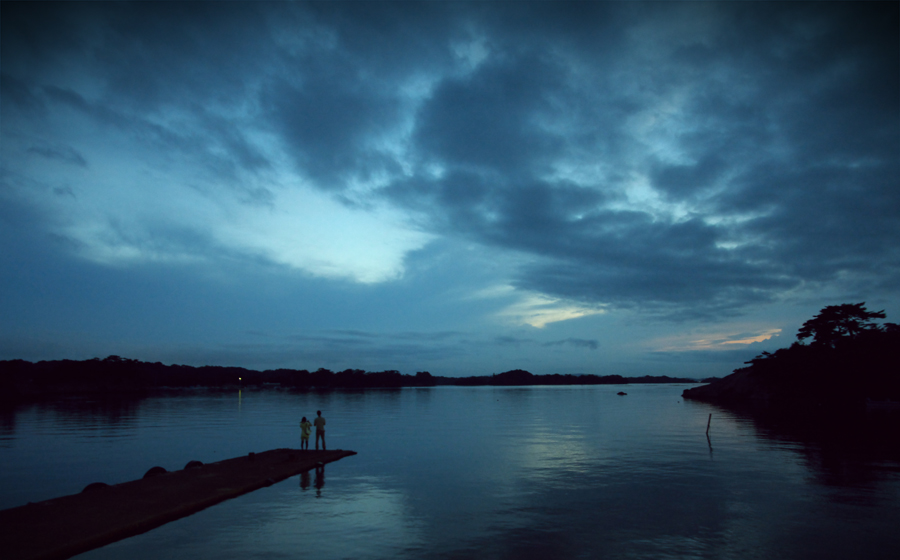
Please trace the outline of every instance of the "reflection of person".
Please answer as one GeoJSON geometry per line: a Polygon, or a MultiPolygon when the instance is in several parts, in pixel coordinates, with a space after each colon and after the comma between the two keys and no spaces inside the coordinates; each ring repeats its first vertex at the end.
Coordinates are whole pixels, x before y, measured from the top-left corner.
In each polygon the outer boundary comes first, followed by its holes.
{"type": "Polygon", "coordinates": [[[321,411],[317,411],[317,417],[314,421],[314,423],[316,430],[315,449],[318,450],[319,446],[319,440],[321,437],[322,445],[322,451],[326,450],[325,437],[325,427],[326,421],[321,415],[321,411]]]}
{"type": "Polygon", "coordinates": [[[308,449],[308,444],[311,431],[312,424],[308,421],[305,415],[300,422],[301,432],[301,450],[308,449]]]}
{"type": "Polygon", "coordinates": [[[308,490],[310,485],[310,476],[309,471],[305,471],[300,474],[300,486],[303,491],[308,490]]]}
{"type": "Polygon", "coordinates": [[[314,484],[316,491],[317,497],[321,497],[321,490],[325,484],[324,475],[324,465],[320,463],[316,466],[315,473],[315,480],[314,484]]]}

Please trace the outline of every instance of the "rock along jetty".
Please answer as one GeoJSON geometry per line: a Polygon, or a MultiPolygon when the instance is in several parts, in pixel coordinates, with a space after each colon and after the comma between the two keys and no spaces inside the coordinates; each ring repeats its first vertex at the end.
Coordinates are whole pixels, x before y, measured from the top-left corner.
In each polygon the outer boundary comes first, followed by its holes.
{"type": "Polygon", "coordinates": [[[224,501],[275,483],[302,472],[356,454],[352,451],[303,451],[291,449],[277,449],[207,464],[192,461],[182,470],[153,475],[150,470],[145,478],[115,485],[91,484],[81,493],[0,511],[0,551],[6,560],[31,559],[63,559],[142,533],[224,501]]]}

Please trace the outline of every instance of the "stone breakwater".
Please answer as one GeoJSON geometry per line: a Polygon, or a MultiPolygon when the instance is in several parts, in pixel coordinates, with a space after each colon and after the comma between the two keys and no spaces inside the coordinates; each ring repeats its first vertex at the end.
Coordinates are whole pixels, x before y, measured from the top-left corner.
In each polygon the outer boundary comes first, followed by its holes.
{"type": "Polygon", "coordinates": [[[355,454],[346,450],[315,451],[288,449],[277,449],[207,464],[192,460],[183,470],[168,472],[155,466],[141,479],[114,485],[91,483],[80,493],[0,511],[0,551],[6,560],[33,559],[63,559],[142,533],[224,501],[275,483],[297,474],[355,454]]]}

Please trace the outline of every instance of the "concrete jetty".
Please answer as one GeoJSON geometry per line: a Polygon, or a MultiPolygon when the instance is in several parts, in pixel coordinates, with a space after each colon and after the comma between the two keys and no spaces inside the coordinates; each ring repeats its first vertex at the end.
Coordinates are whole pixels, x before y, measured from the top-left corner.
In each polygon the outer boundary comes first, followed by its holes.
{"type": "Polygon", "coordinates": [[[219,503],[356,453],[344,450],[322,451],[276,449],[208,464],[189,463],[186,468],[115,485],[93,484],[80,493],[0,511],[0,554],[5,560],[64,559],[147,531],[219,503]]]}

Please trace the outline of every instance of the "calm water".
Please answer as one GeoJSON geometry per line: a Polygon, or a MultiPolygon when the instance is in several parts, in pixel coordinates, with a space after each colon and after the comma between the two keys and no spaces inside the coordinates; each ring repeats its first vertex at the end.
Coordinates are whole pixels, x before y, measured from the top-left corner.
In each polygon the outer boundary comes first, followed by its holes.
{"type": "Polygon", "coordinates": [[[124,402],[102,402],[78,399],[20,408],[0,414],[0,509],[78,492],[91,481],[115,483],[138,478],[154,464],[174,471],[193,459],[209,462],[275,447],[299,447],[299,418],[321,409],[328,422],[329,447],[356,450],[359,454],[325,466],[325,477],[298,476],[140,535],[79,556],[84,559],[183,558],[197,559],[260,558],[489,558],[896,558],[900,552],[900,464],[894,445],[863,435],[834,443],[775,420],[759,421],[679,398],[684,385],[637,386],[406,389],[395,391],[300,393],[262,391],[227,394],[197,393],[124,402]],[[708,413],[713,415],[709,441],[705,435],[708,413]]]}

